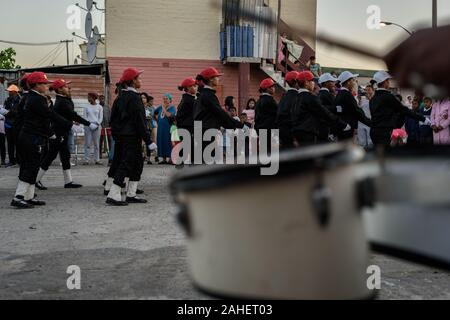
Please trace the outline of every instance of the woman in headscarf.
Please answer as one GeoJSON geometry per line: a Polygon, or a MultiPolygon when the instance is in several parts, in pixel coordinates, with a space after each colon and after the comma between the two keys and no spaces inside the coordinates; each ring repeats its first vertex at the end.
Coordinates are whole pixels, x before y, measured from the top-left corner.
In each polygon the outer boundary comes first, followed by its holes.
{"type": "Polygon", "coordinates": [[[159,160],[159,164],[172,164],[171,157],[172,149],[170,129],[171,125],[170,119],[176,117],[176,107],[172,105],[172,96],[169,92],[163,95],[163,104],[155,110],[155,114],[157,117],[158,122],[157,139],[158,154],[159,160]]]}

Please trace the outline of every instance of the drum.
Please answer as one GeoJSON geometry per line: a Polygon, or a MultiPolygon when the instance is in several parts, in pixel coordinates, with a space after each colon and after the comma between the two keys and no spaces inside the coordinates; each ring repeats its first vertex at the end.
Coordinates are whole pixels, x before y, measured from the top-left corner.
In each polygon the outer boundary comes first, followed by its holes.
{"type": "Polygon", "coordinates": [[[307,148],[280,154],[279,171],[276,176],[261,176],[259,165],[195,167],[175,175],[171,185],[174,197],[180,208],[179,220],[188,233],[188,258],[191,272],[195,285],[203,291],[218,297],[245,299],[364,299],[373,298],[367,287],[368,247],[360,210],[361,200],[370,203],[369,199],[362,199],[364,186],[370,186],[356,165],[365,159],[363,150],[349,144],[334,144],[307,148]]]}
{"type": "Polygon", "coordinates": [[[379,168],[379,176],[374,179],[372,189],[376,190],[375,205],[371,209],[363,211],[365,226],[369,240],[376,251],[430,266],[450,270],[450,147],[435,147],[428,149],[402,148],[391,150],[374,161],[379,168]]]}

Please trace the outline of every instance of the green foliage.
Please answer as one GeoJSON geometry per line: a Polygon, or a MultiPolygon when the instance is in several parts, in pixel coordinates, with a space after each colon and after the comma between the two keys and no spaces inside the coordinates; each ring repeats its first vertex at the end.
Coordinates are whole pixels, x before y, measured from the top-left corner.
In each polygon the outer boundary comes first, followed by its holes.
{"type": "Polygon", "coordinates": [[[7,49],[0,51],[0,69],[20,69],[21,67],[17,65],[15,65],[16,60],[15,59],[16,55],[16,51],[12,48],[7,48],[7,49]]]}

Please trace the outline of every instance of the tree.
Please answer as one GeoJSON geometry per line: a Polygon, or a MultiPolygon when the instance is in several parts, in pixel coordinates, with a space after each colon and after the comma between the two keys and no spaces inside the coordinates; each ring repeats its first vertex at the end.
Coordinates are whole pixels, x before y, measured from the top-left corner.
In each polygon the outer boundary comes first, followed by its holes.
{"type": "Polygon", "coordinates": [[[0,51],[0,69],[20,69],[21,67],[17,65],[15,65],[16,60],[15,59],[16,55],[16,51],[12,48],[7,48],[7,49],[0,51]]]}

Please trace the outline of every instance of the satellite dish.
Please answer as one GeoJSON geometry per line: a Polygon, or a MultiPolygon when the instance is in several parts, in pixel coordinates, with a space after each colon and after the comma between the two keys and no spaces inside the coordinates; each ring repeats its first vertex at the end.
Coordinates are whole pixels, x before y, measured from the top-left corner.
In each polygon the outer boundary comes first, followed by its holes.
{"type": "Polygon", "coordinates": [[[90,12],[88,12],[86,16],[85,27],[85,33],[86,37],[88,40],[91,39],[92,35],[92,27],[93,23],[92,16],[90,12]]]}
{"type": "Polygon", "coordinates": [[[91,0],[87,0],[86,2],[86,6],[89,12],[90,11],[91,11],[93,6],[93,2],[95,1],[91,0]]]}
{"type": "Polygon", "coordinates": [[[88,63],[93,63],[96,58],[97,52],[97,40],[95,39],[89,39],[88,43],[87,44],[87,60],[90,62],[88,63]]]}
{"type": "Polygon", "coordinates": [[[93,38],[97,38],[99,40],[101,38],[101,34],[100,34],[98,26],[95,26],[93,29],[93,38]]]}

